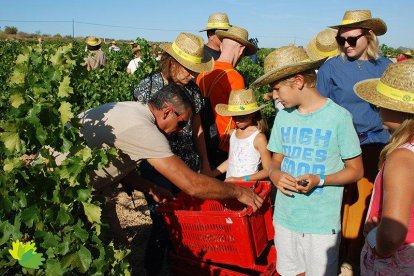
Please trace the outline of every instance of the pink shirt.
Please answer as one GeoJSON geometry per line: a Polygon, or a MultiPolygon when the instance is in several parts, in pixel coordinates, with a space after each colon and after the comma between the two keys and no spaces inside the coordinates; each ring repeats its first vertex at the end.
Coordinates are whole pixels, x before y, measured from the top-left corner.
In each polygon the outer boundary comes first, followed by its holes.
{"type": "MultiPolygon", "coordinates": [[[[372,218],[370,217],[377,216],[380,220],[382,212],[383,192],[383,166],[375,179],[374,187],[367,218],[372,218]]],[[[414,243],[414,204],[411,208],[411,213],[409,223],[409,227],[407,235],[404,244],[409,244],[414,243]]],[[[406,143],[400,146],[400,148],[405,148],[412,151],[414,154],[414,141],[409,142],[411,143],[406,143]]]]}

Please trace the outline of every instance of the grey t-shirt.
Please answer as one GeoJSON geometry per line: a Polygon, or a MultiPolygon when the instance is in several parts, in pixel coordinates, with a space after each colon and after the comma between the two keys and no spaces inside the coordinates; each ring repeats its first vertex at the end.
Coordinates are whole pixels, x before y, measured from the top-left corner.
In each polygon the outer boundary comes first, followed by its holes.
{"type": "Polygon", "coordinates": [[[81,132],[88,145],[92,148],[115,147],[118,152],[118,157],[110,162],[108,166],[91,174],[91,183],[96,189],[119,182],[122,178],[135,169],[136,165],[143,159],[156,158],[165,158],[173,155],[166,137],[160,132],[155,123],[155,119],[153,115],[146,104],[131,102],[110,103],[89,110],[79,115],[80,121],[83,126],[81,132]]]}

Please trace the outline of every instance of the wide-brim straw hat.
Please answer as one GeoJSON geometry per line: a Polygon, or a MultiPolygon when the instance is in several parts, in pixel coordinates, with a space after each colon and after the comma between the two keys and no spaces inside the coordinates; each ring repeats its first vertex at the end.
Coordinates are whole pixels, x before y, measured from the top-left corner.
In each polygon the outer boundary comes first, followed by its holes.
{"type": "Polygon", "coordinates": [[[325,29],[317,34],[308,44],[306,48],[306,51],[311,60],[319,60],[325,58],[334,56],[338,54],[338,45],[336,41],[337,30],[331,29],[325,29]]]}
{"type": "Polygon", "coordinates": [[[87,36],[86,43],[87,45],[92,46],[96,46],[101,44],[101,39],[98,38],[94,36],[89,36],[88,38],[87,36]]]}
{"type": "Polygon", "coordinates": [[[246,29],[239,27],[235,26],[231,26],[227,31],[221,30],[217,30],[215,33],[220,40],[222,40],[226,38],[236,41],[246,47],[245,52],[244,52],[246,56],[254,55],[257,51],[257,47],[249,41],[248,32],[246,29]]]}
{"type": "Polygon", "coordinates": [[[390,64],[385,71],[380,79],[369,79],[359,82],[354,85],[354,91],[359,97],[372,104],[380,107],[396,111],[410,113],[414,113],[414,60],[409,59],[405,61],[390,64]]]}
{"type": "Polygon", "coordinates": [[[387,25],[382,19],[378,18],[372,18],[371,11],[369,10],[350,10],[345,12],[344,16],[340,25],[331,26],[330,28],[338,29],[341,28],[360,28],[367,29],[371,30],[378,36],[385,34],[387,30],[387,25]]]}
{"type": "Polygon", "coordinates": [[[200,30],[200,32],[211,30],[225,30],[229,29],[231,25],[230,26],[229,20],[227,14],[223,13],[213,13],[208,17],[208,21],[207,25],[205,29],[200,30]]]}
{"type": "Polygon", "coordinates": [[[413,54],[412,50],[408,50],[402,54],[404,54],[404,55],[412,57],[413,55],[413,54]]]}
{"type": "Polygon", "coordinates": [[[273,51],[265,58],[264,63],[264,70],[265,74],[253,82],[252,85],[258,87],[268,84],[272,83],[290,76],[313,69],[317,69],[326,59],[326,58],[314,61],[309,58],[304,49],[296,46],[291,45],[278,48],[273,51]]]}
{"type": "Polygon", "coordinates": [[[222,116],[239,116],[252,114],[266,106],[264,105],[259,106],[256,100],[254,92],[252,89],[243,89],[239,90],[235,90],[231,91],[228,104],[217,104],[215,109],[218,114],[222,116]]]}
{"type": "Polygon", "coordinates": [[[204,42],[202,37],[189,33],[185,33],[183,32],[178,35],[176,39],[173,43],[164,43],[159,45],[160,48],[165,51],[169,54],[179,63],[186,68],[190,70],[198,73],[211,71],[214,67],[214,62],[213,58],[207,62],[202,62],[203,56],[204,42]]]}

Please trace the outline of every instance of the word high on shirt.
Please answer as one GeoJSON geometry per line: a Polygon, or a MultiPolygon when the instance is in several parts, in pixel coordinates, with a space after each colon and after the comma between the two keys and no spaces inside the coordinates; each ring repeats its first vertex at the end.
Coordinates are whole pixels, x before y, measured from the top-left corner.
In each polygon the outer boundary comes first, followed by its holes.
{"type": "Polygon", "coordinates": [[[325,130],[318,128],[281,127],[282,150],[285,157],[282,164],[282,170],[293,176],[299,176],[305,174],[325,174],[325,166],[324,162],[327,160],[328,150],[332,133],[332,130],[325,130]]]}

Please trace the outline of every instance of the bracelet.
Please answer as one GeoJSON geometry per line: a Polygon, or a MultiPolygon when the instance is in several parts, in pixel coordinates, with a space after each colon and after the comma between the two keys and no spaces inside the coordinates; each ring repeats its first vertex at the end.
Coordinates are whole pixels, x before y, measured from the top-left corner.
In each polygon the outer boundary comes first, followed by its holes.
{"type": "Polygon", "coordinates": [[[317,186],[320,187],[322,187],[324,185],[325,181],[325,175],[321,174],[319,175],[320,181],[317,186]]]}
{"type": "Polygon", "coordinates": [[[251,176],[248,175],[244,176],[244,180],[247,181],[251,180],[250,179],[250,177],[251,176]]]}

